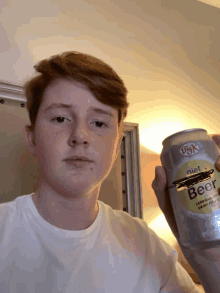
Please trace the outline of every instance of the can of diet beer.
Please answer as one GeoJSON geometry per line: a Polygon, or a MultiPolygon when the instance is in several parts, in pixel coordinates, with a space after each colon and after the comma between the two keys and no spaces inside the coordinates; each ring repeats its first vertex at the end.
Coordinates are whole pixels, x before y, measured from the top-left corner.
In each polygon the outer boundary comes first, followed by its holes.
{"type": "Polygon", "coordinates": [[[168,137],[162,142],[163,148],[160,158],[162,165],[165,169],[168,182],[168,189],[178,230],[180,237],[180,241],[182,245],[192,249],[205,249],[215,247],[220,245],[220,174],[215,167],[215,162],[219,155],[219,148],[208,134],[205,129],[196,128],[178,132],[168,137]]]}

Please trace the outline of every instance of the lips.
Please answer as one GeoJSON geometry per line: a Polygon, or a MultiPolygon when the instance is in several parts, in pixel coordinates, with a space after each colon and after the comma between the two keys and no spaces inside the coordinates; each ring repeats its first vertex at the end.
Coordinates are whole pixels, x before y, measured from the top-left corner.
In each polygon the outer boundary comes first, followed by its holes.
{"type": "Polygon", "coordinates": [[[81,167],[84,171],[84,168],[88,167],[90,165],[91,161],[79,160],[66,160],[65,162],[67,165],[68,166],[72,169],[72,168],[75,169],[81,169],[81,167]]]}
{"type": "Polygon", "coordinates": [[[78,156],[74,155],[76,156],[72,156],[70,157],[65,159],[65,161],[70,161],[83,162],[87,161],[88,162],[92,162],[88,157],[82,156],[78,156]]]}

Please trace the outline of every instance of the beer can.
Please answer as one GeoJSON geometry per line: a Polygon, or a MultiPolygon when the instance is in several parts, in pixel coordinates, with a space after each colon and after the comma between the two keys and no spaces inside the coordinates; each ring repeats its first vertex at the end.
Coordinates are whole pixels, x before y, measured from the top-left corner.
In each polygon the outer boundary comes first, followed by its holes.
{"type": "Polygon", "coordinates": [[[207,133],[206,129],[195,128],[178,132],[168,137],[162,142],[163,148],[160,158],[162,165],[165,169],[167,177],[169,194],[178,230],[180,237],[180,241],[183,246],[193,249],[205,249],[215,247],[220,245],[220,174],[215,167],[215,162],[219,155],[219,148],[213,140],[207,133]]]}

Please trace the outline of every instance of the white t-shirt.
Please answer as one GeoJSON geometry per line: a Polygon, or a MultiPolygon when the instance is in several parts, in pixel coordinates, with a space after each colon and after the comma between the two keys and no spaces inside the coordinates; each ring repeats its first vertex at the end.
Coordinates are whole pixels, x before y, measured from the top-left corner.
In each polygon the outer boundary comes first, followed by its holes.
{"type": "Polygon", "coordinates": [[[32,200],[32,194],[20,196],[10,202],[0,204],[0,293],[7,293],[102,293],[164,293],[199,292],[191,278],[177,260],[177,252],[148,227],[145,221],[131,216],[125,212],[113,209],[99,200],[99,211],[97,217],[91,226],[85,230],[75,231],[66,230],[55,227],[43,219],[38,212],[32,200]]]}

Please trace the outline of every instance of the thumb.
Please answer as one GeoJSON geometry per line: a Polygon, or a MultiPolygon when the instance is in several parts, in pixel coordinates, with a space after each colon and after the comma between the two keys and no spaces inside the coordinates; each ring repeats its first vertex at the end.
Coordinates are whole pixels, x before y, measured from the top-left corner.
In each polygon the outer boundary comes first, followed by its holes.
{"type": "Polygon", "coordinates": [[[160,166],[156,166],[155,169],[155,178],[152,184],[152,188],[154,189],[155,194],[157,198],[158,204],[164,215],[174,235],[177,239],[178,240],[179,239],[179,235],[177,225],[176,223],[174,214],[171,201],[169,194],[168,182],[166,172],[164,167],[160,166]]]}
{"type": "Polygon", "coordinates": [[[159,174],[160,170],[159,172],[160,167],[158,166],[156,166],[155,169],[155,180],[158,180],[159,178],[159,174]]]}
{"type": "Polygon", "coordinates": [[[155,169],[155,174],[154,185],[157,189],[159,187],[161,191],[164,191],[167,182],[165,170],[162,166],[156,166],[155,169]]]}

